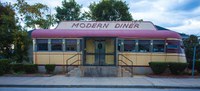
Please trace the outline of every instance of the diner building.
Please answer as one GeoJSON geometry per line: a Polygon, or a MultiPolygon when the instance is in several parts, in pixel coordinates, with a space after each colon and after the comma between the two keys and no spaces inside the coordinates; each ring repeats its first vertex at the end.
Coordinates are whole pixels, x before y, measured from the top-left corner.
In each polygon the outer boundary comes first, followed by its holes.
{"type": "Polygon", "coordinates": [[[148,74],[152,72],[149,66],[149,62],[186,62],[182,40],[180,35],[176,32],[169,30],[158,30],[152,22],[148,21],[92,21],[65,21],[59,23],[55,29],[37,29],[32,32],[33,46],[33,59],[34,63],[42,66],[46,64],[55,64],[59,70],[67,73],[73,70],[71,66],[77,66],[76,71],[80,72],[81,76],[122,76],[123,72],[120,71],[127,70],[131,75],[136,74],[148,74]]]}

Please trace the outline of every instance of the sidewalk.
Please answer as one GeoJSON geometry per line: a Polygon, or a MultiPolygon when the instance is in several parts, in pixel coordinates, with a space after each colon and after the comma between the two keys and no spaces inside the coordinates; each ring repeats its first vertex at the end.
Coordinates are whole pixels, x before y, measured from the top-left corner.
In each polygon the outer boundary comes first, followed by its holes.
{"type": "Polygon", "coordinates": [[[195,79],[191,78],[152,78],[144,76],[124,77],[66,77],[63,75],[54,75],[56,76],[48,77],[0,77],[0,87],[69,87],[96,87],[101,88],[99,87],[116,88],[189,88],[200,89],[200,79],[196,78],[195,79]]]}

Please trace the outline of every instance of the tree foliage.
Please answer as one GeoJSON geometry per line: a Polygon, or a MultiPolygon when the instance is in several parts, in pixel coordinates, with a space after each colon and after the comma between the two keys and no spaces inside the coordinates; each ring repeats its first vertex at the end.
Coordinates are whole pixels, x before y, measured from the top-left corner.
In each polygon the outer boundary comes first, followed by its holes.
{"type": "Polygon", "coordinates": [[[30,44],[30,39],[26,30],[25,31],[17,21],[19,21],[20,17],[16,16],[16,12],[17,13],[14,6],[10,4],[6,3],[0,3],[0,56],[2,56],[6,58],[11,59],[14,61],[18,63],[20,63],[24,61],[28,61],[28,48],[30,44]]]}
{"type": "Polygon", "coordinates": [[[50,15],[52,14],[48,14],[46,13],[50,11],[49,10],[48,6],[40,3],[35,3],[37,4],[30,5],[24,0],[17,0],[17,4],[16,2],[15,5],[14,4],[16,10],[20,15],[18,16],[19,20],[25,23],[25,27],[27,27],[35,29],[37,25],[41,28],[46,29],[50,27],[50,26],[54,24],[53,18],[54,17],[50,15]]]}
{"type": "Polygon", "coordinates": [[[4,4],[0,2],[0,56],[2,56],[6,58],[11,58],[12,55],[10,55],[12,51],[11,46],[11,45],[13,42],[14,37],[13,35],[17,28],[16,23],[15,17],[15,13],[13,8],[10,4],[6,3],[4,3],[4,4]]]}
{"type": "Polygon", "coordinates": [[[31,41],[31,40],[28,35],[28,32],[24,30],[20,31],[16,31],[14,34],[14,38],[15,36],[13,43],[15,45],[14,50],[14,54],[12,58],[16,61],[14,62],[21,63],[27,61],[29,61],[28,55],[28,51],[31,41]]]}
{"type": "Polygon", "coordinates": [[[62,7],[56,7],[56,9],[57,15],[56,13],[57,22],[68,20],[81,20],[81,11],[80,10],[82,6],[76,3],[75,0],[71,0],[67,1],[69,0],[66,0],[62,1],[62,7]]]}
{"type": "Polygon", "coordinates": [[[82,15],[88,19],[98,21],[129,21],[133,20],[131,15],[128,10],[129,10],[128,5],[127,6],[126,2],[119,0],[103,0],[98,3],[94,3],[90,4],[89,9],[91,10],[88,12],[86,12],[82,15]]]}
{"type": "Polygon", "coordinates": [[[198,43],[199,41],[198,42],[198,37],[194,35],[191,35],[189,38],[183,41],[184,43],[185,48],[185,52],[187,60],[188,61],[192,61],[193,59],[194,46],[198,46],[195,48],[197,49],[196,52],[196,59],[200,59],[200,44],[198,43]]]}

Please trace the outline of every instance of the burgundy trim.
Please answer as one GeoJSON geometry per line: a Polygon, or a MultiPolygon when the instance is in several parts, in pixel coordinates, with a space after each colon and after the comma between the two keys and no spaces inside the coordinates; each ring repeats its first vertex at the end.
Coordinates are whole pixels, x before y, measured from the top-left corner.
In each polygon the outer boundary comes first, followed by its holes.
{"type": "Polygon", "coordinates": [[[110,37],[127,38],[159,38],[159,39],[174,38],[181,39],[181,37],[178,33],[171,31],[164,31],[166,30],[160,31],[143,30],[111,30],[78,30],[62,29],[37,29],[39,30],[34,30],[32,33],[32,38],[75,38],[92,37],[110,37]]]}

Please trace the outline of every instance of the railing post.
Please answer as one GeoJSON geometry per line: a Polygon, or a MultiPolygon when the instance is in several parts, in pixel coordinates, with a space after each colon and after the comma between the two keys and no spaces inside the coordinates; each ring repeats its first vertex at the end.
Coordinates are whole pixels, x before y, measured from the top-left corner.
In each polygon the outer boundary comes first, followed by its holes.
{"type": "Polygon", "coordinates": [[[131,74],[133,78],[133,64],[131,68],[131,74]]]}
{"type": "Polygon", "coordinates": [[[121,77],[123,77],[123,70],[121,66],[121,77]]]}

